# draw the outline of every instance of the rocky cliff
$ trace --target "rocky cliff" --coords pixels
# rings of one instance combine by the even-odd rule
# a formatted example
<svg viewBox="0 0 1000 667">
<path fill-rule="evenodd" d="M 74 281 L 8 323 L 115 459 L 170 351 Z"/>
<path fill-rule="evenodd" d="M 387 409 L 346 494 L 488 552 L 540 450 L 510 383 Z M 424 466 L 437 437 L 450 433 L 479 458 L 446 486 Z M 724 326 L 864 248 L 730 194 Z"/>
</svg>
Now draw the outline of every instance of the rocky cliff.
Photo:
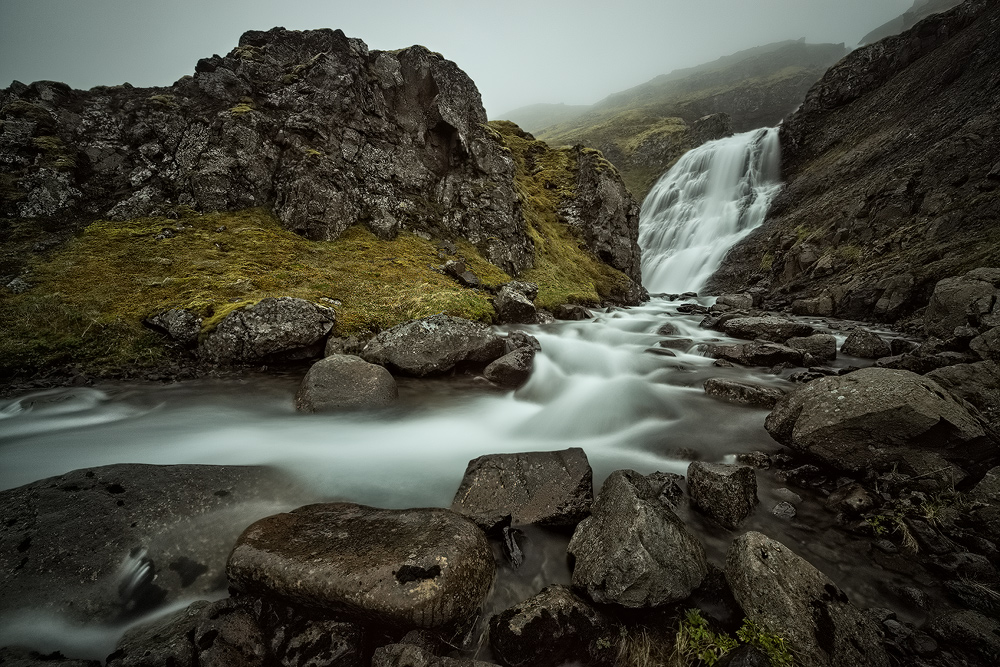
<svg viewBox="0 0 1000 667">
<path fill-rule="evenodd" d="M 515 155 L 503 133 L 489 127 L 476 84 L 454 63 L 420 45 L 396 51 L 374 51 L 338 30 L 289 31 L 246 32 L 232 53 L 199 60 L 194 73 L 168 87 L 141 89 L 126 84 L 80 91 L 55 82 L 15 83 L 0 93 L 0 319 L 10 323 L 8 340 L 0 342 L 1 369 L 39 370 L 56 360 L 79 360 L 113 347 L 112 360 L 147 355 L 151 342 L 134 327 L 164 309 L 185 309 L 205 318 L 206 328 L 231 309 L 270 297 L 293 296 L 339 308 L 337 334 L 377 331 L 409 319 L 441 312 L 487 321 L 496 319 L 490 292 L 515 276 L 538 283 L 539 305 L 550 307 L 564 301 L 634 303 L 640 299 L 637 208 L 614 168 L 585 151 L 566 157 L 552 174 L 566 186 L 539 198 L 531 193 L 545 188 L 531 162 Z M 475 286 L 460 285 L 440 271 L 441 261 L 461 262 L 481 278 Z M 103 346 L 93 336 L 110 338 L 109 326 L 130 342 Z M 60 314 L 49 327 L 34 315 L 42 311 Z"/>
<path fill-rule="evenodd" d="M 798 310 L 853 318 L 898 321 L 925 305 L 937 281 L 985 265 L 994 265 L 1000 254 L 1000 161 L 1000 81 L 996 74 L 1000 65 L 1000 5 L 982 0 L 970 0 L 949 11 L 926 18 L 907 32 L 854 51 L 827 72 L 809 92 L 800 108 L 785 120 L 781 132 L 785 188 L 775 201 L 765 223 L 735 247 L 709 285 L 710 290 L 727 291 L 758 287 L 767 294 L 772 306 L 788 306 L 799 298 Z"/>
</svg>

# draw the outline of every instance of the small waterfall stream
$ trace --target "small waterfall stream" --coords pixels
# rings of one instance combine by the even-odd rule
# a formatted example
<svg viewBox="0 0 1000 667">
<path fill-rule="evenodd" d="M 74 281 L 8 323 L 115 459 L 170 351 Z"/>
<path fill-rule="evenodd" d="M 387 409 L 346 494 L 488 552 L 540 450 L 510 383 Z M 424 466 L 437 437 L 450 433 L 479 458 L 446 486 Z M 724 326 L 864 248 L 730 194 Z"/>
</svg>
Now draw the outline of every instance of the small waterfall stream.
<svg viewBox="0 0 1000 667">
<path fill-rule="evenodd" d="M 706 143 L 688 152 L 655 184 L 642 205 L 639 242 L 643 252 L 641 269 L 644 286 L 652 293 L 682 293 L 686 291 L 699 292 L 733 245 L 762 222 L 773 197 L 780 188 L 780 151 L 777 128 L 765 128 Z"/>
</svg>

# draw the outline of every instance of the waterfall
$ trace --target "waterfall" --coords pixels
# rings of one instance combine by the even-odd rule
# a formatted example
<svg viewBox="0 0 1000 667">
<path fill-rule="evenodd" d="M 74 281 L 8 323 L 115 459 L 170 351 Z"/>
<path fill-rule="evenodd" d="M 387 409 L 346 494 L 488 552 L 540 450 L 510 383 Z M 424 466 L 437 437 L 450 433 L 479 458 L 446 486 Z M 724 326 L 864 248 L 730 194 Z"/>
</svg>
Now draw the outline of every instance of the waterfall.
<svg viewBox="0 0 1000 667">
<path fill-rule="evenodd" d="M 654 186 L 642 203 L 639 242 L 643 252 L 641 265 L 643 284 L 651 293 L 699 291 L 718 268 L 728 250 L 762 222 L 773 197 L 780 188 L 780 151 L 777 128 L 765 128 L 706 143 L 686 153 Z"/>
</svg>

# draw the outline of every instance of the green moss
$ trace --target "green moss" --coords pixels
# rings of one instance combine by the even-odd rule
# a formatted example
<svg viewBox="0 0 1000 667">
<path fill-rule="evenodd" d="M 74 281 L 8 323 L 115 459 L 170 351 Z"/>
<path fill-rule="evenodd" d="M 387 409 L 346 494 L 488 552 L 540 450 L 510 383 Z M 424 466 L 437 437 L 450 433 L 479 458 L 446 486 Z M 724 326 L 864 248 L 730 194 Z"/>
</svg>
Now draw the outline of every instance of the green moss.
<svg viewBox="0 0 1000 667">
<path fill-rule="evenodd" d="M 550 148 L 545 142 L 535 140 L 508 121 L 494 121 L 489 124 L 514 158 L 516 166 L 516 186 L 529 234 L 535 245 L 535 266 L 521 274 L 518 278 L 537 283 L 540 289 L 535 303 L 543 308 L 552 308 L 557 305 L 570 302 L 593 305 L 623 293 L 628 287 L 628 277 L 601 262 L 583 247 L 583 243 L 573 230 L 559 219 L 558 210 L 565 201 L 575 195 L 577 162 L 573 148 Z"/>
<path fill-rule="evenodd" d="M 207 318 L 206 329 L 218 322 L 228 311 L 269 296 L 294 296 L 316 301 L 323 297 L 339 300 L 337 334 L 347 335 L 376 331 L 416 318 L 442 312 L 489 323 L 495 316 L 488 292 L 463 288 L 431 267 L 440 263 L 434 243 L 405 232 L 392 241 L 381 241 L 361 226 L 348 229 L 337 241 L 312 242 L 284 229 L 269 211 L 251 210 L 186 217 L 180 220 L 146 218 L 125 222 L 97 221 L 61 249 L 31 265 L 32 289 L 22 294 L 0 293 L 0 319 L 8 330 L 0 340 L 0 376 L 29 375 L 53 366 L 75 365 L 98 372 L 163 360 L 163 339 L 142 327 L 141 320 L 168 308 L 190 308 Z M 460 247 L 470 265 L 490 284 L 504 283 L 509 277 L 487 263 L 469 243 Z M 165 227 L 177 229 L 177 236 L 158 240 L 154 237 Z"/>
<path fill-rule="evenodd" d="M 765 272 L 770 272 L 773 266 L 774 259 L 774 255 L 770 252 L 766 252 L 762 257 L 760 263 L 760 269 Z"/>
<path fill-rule="evenodd" d="M 151 106 L 163 109 L 172 109 L 177 108 L 178 105 L 173 94 L 159 94 L 157 95 L 152 95 L 146 100 Z"/>
<path fill-rule="evenodd" d="M 52 116 L 44 107 L 22 100 L 17 99 L 0 108 L 0 116 L 16 118 L 33 121 L 39 123 L 48 124 L 52 122 Z"/>
<path fill-rule="evenodd" d="M 65 146 L 59 137 L 46 135 L 33 138 L 32 142 L 34 146 L 42 155 L 42 161 L 45 166 L 55 169 L 73 169 L 77 165 L 74 157 Z"/>
<path fill-rule="evenodd" d="M 236 116 L 247 113 L 254 110 L 253 104 L 247 103 L 242 102 L 232 107 L 229 111 L 232 115 Z"/>
<path fill-rule="evenodd" d="M 860 247 L 855 245 L 847 244 L 836 247 L 835 257 L 848 263 L 856 264 L 860 262 L 862 255 L 862 251 Z"/>
</svg>

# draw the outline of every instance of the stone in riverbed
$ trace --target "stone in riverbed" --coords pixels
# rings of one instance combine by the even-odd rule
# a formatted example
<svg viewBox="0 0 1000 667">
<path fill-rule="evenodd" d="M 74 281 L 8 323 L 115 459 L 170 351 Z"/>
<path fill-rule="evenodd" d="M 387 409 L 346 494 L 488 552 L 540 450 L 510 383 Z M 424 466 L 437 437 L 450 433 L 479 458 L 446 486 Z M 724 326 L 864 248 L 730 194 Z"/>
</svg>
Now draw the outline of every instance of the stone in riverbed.
<svg viewBox="0 0 1000 667">
<path fill-rule="evenodd" d="M 435 629 L 444 633 L 461 632 L 473 621 L 492 584 L 495 568 L 492 552 L 482 531 L 469 520 L 446 509 L 385 510 L 348 503 L 329 503 L 305 506 L 291 512 L 261 519 L 245 530 L 234 547 L 226 570 L 231 587 L 241 592 L 330 612 L 343 612 L 360 621 L 402 629 L 413 628 Z"/>
<path fill-rule="evenodd" d="M 525 384 L 531 376 L 535 351 L 532 347 L 521 347 L 509 353 L 490 363 L 484 370 L 484 376 L 492 382 L 502 387 L 511 388 L 517 388 Z"/>
<path fill-rule="evenodd" d="M 411 375 L 422 376 L 445 373 L 460 365 L 484 366 L 504 355 L 505 339 L 495 334 L 485 325 L 460 318 L 440 314 L 408 322 L 378 334 L 366 344 L 359 356 L 368 362 L 383 365 L 392 370 Z"/>
<path fill-rule="evenodd" d="M 850 334 L 842 345 L 840 351 L 843 354 L 862 358 L 875 359 L 890 356 L 891 352 L 890 346 L 878 335 L 865 329 L 858 327 Z"/>
<path fill-rule="evenodd" d="M 513 525 L 534 524 L 555 527 L 574 527 L 589 514 L 593 500 L 592 471 L 584 450 L 576 447 L 560 451 L 484 455 L 470 461 L 452 505 L 452 510 L 470 518 L 485 530 L 492 530 L 509 515 Z"/>
<path fill-rule="evenodd" d="M 773 408 L 777 401 L 784 396 L 784 392 L 779 389 L 748 382 L 733 380 L 726 378 L 710 378 L 704 382 L 704 389 L 707 395 L 732 403 L 756 407 Z"/>
<path fill-rule="evenodd" d="M 634 470 L 618 470 L 609 475 L 592 509 L 592 515 L 579 524 L 567 549 L 575 560 L 572 577 L 574 587 L 583 590 L 595 603 L 611 603 L 632 608 L 646 608 L 683 600 L 699 586 L 707 574 L 707 564 L 703 545 L 675 514 L 659 500 L 647 480 Z"/>
<path fill-rule="evenodd" d="M 808 324 L 776 317 L 745 317 L 731 319 L 723 325 L 725 333 L 733 337 L 754 340 L 759 339 L 777 343 L 785 343 L 789 338 L 811 336 L 814 332 L 814 328 Z"/>
<path fill-rule="evenodd" d="M 837 355 L 837 348 L 836 339 L 833 335 L 827 334 L 815 334 L 805 337 L 792 337 L 786 342 L 786 346 L 811 354 L 814 359 L 819 362 L 827 362 L 835 360 Z"/>
<path fill-rule="evenodd" d="M 394 378 L 384 367 L 369 363 L 356 356 L 336 354 L 326 357 L 312 365 L 304 378 L 295 398 L 296 409 L 302 412 L 320 412 L 341 410 L 378 408 L 390 405 L 398 399 L 398 389 Z"/>
<path fill-rule="evenodd" d="M 726 528 L 734 529 L 747 517 L 752 514 L 758 502 L 756 477 L 753 467 L 724 464 L 696 462 L 690 464 L 687 471 L 687 484 L 688 492 L 696 507 Z"/>
<path fill-rule="evenodd" d="M 708 352 L 710 356 L 746 366 L 755 366 L 772 367 L 779 364 L 788 363 L 795 365 L 801 365 L 803 358 L 802 352 L 781 344 L 762 341 L 757 341 L 749 343 L 730 345 L 713 345 Z"/>
<path fill-rule="evenodd" d="M 321 356 L 328 335 L 336 320 L 334 311 L 298 297 L 264 298 L 256 304 L 237 309 L 225 316 L 215 329 L 202 340 L 199 346 L 199 353 L 208 360 L 219 363 L 249 363 L 300 360 Z"/>
<path fill-rule="evenodd" d="M 848 667 L 852 665 L 865 665 L 871 667 L 887 667 L 889 663 L 876 624 L 851 604 L 846 595 L 822 573 L 782 544 L 757 532 L 749 532 L 735 539 L 729 549 L 726 562 L 726 576 L 736 599 L 748 618 L 766 632 L 783 637 L 796 656 L 796 663 L 806 667 Z"/>
<path fill-rule="evenodd" d="M 855 472 L 873 467 L 878 469 L 900 459 L 902 452 L 909 448 L 923 448 L 938 452 L 949 459 L 976 460 L 995 448 L 977 420 L 939 385 L 921 376 L 905 371 L 876 368 L 865 368 L 843 376 L 821 378 L 808 383 L 781 399 L 765 420 L 765 427 L 774 439 L 785 446 L 812 455 L 839 470 Z"/>
<path fill-rule="evenodd" d="M 510 667 L 546 667 L 571 663 L 594 665 L 615 663 L 619 633 L 608 619 L 564 586 L 552 585 L 525 601 L 492 617 L 489 636 L 494 655 L 501 663 Z"/>
<path fill-rule="evenodd" d="M 747 310 L 753 307 L 753 297 L 749 294 L 744 293 L 742 294 L 725 294 L 718 297 L 716 301 L 716 305 L 720 305 L 729 306 L 730 308 Z"/>
<path fill-rule="evenodd" d="M 561 304 L 554 307 L 553 314 L 556 319 L 563 320 L 580 321 L 590 319 L 594 317 L 593 313 L 583 306 L 576 304 Z"/>
<path fill-rule="evenodd" d="M 532 324 L 538 322 L 538 314 L 533 301 L 537 296 L 538 289 L 536 284 L 520 281 L 511 281 L 501 287 L 494 300 L 494 305 L 500 322 L 507 323 L 515 323 Z"/>
</svg>

